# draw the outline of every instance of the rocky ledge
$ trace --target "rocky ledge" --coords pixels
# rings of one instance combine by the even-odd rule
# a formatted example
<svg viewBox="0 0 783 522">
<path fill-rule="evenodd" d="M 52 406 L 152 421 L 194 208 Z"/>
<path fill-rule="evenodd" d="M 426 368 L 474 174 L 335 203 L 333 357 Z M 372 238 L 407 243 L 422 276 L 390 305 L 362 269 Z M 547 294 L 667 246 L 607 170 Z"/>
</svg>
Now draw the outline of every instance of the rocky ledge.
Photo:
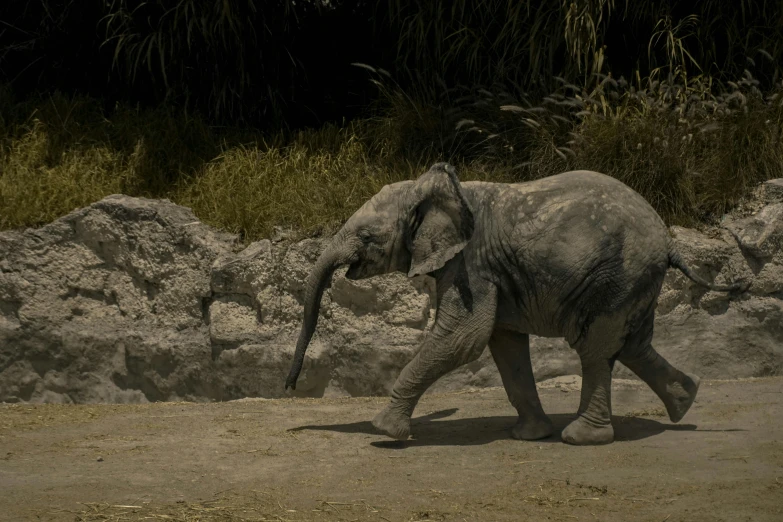
<svg viewBox="0 0 783 522">
<path fill-rule="evenodd" d="M 175 400 L 227 400 L 245 397 L 281 397 L 300 324 L 304 280 L 327 239 L 260 241 L 243 248 L 237 238 L 201 223 L 190 210 L 164 200 L 150 200 L 116 195 L 76 211 L 42 228 L 0 233 L 0 402 L 137 402 Z M 654 344 L 663 355 L 682 368 L 707 378 L 730 378 L 774 375 L 783 372 L 783 179 L 762 184 L 753 201 L 723 219 L 721 225 L 700 231 L 673 226 L 671 232 L 686 261 L 702 276 L 722 284 L 740 278 L 752 281 L 751 289 L 741 296 L 730 296 L 697 287 L 676 270 L 669 270 L 659 304 Z M 398 274 L 354 282 L 345 279 L 338 271 L 321 304 L 321 318 L 296 391 L 297 396 L 383 395 L 389 392 L 399 371 L 411 358 L 433 318 L 431 280 Z M 533 366 L 538 380 L 581 372 L 577 357 L 561 339 L 532 339 Z M 500 379 L 487 351 L 480 358 L 436 382 L 433 391 L 500 385 Z M 628 378 L 631 374 L 618 364 L 617 375 Z"/>
</svg>

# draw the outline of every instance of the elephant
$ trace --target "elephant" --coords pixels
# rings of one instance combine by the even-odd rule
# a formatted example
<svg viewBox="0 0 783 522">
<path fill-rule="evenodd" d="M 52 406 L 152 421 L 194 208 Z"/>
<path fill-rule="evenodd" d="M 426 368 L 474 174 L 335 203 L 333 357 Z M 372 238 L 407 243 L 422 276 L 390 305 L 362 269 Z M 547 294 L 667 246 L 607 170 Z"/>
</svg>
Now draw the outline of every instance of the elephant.
<svg viewBox="0 0 783 522">
<path fill-rule="evenodd" d="M 554 429 L 540 402 L 531 365 L 529 335 L 564 338 L 580 357 L 583 378 L 577 416 L 561 431 L 562 442 L 577 445 L 607 444 L 615 440 L 611 419 L 611 383 L 613 366 L 618 360 L 644 381 L 661 399 L 672 422 L 680 421 L 693 403 L 701 379 L 674 367 L 655 350 L 652 343 L 655 309 L 667 269 L 674 266 L 699 285 L 720 292 L 744 292 L 750 286 L 739 281 L 724 287 L 704 280 L 689 268 L 674 246 L 663 220 L 642 196 L 615 178 L 592 171 L 571 171 L 524 183 L 459 182 L 454 166 L 438 162 L 417 179 L 388 184 L 364 204 L 345 223 L 326 246 L 305 283 L 303 322 L 285 387 L 294 389 L 316 324 L 322 295 L 336 268 L 347 265 L 346 279 L 355 280 L 400 271 L 410 276 L 425 275 L 435 278 L 435 320 L 413 359 L 401 371 L 391 391 L 391 401 L 371 422 L 379 432 L 398 440 L 410 437 L 410 418 L 419 399 L 431 384 L 450 371 L 479 357 L 488 344 L 509 400 L 519 414 L 510 434 L 514 439 L 533 440 L 549 437 Z"/>
</svg>

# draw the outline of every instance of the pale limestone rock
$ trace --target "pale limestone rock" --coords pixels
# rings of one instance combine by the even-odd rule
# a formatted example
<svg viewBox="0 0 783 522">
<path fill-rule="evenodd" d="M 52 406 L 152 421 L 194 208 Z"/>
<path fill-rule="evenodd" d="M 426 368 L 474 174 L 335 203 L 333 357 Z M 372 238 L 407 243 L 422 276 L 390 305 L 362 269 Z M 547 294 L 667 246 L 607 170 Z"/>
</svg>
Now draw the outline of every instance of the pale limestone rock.
<svg viewBox="0 0 783 522">
<path fill-rule="evenodd" d="M 0 402 L 139 402 L 169 400 L 224 400 L 248 397 L 281 397 L 302 319 L 303 282 L 329 239 L 319 238 L 293 242 L 278 233 L 275 241 L 258 241 L 242 249 L 234 236 L 213 230 L 197 220 L 190 210 L 165 201 L 111 196 L 41 228 L 0 233 Z M 691 282 L 675 269 L 668 272 L 659 302 L 654 343 L 659 352 L 684 370 L 706 377 L 731 378 L 775 374 L 783 371 L 783 198 L 776 196 L 780 182 L 766 182 L 751 209 L 726 216 L 721 226 L 701 232 L 674 226 L 671 231 L 676 246 L 693 269 L 706 279 L 725 284 L 742 278 L 753 282 L 749 292 L 740 296 L 709 291 Z M 432 279 L 395 274 L 361 281 L 348 281 L 339 269 L 322 301 L 318 327 L 306 357 L 295 396 L 388 395 L 400 370 L 414 355 L 434 320 Z M 581 372 L 578 357 L 562 339 L 531 337 L 531 352 L 537 381 Z M 502 385 L 488 349 L 481 357 L 446 376 L 431 387 L 433 392 Z M 618 363 L 615 373 L 620 377 L 633 377 Z"/>
<path fill-rule="evenodd" d="M 761 196 L 764 203 L 783 202 L 783 178 L 779 178 L 777 179 L 769 180 L 763 183 L 761 189 Z"/>
</svg>

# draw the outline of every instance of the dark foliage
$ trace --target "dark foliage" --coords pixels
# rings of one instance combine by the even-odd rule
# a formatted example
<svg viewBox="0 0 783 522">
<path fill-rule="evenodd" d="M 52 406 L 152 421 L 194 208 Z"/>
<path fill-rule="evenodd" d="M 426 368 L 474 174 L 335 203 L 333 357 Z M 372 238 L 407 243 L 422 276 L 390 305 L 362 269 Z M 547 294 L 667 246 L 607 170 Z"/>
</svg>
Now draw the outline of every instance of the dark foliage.
<svg viewBox="0 0 783 522">
<path fill-rule="evenodd" d="M 547 93 L 557 86 L 555 75 L 581 86 L 596 72 L 612 72 L 615 78 L 680 73 L 704 75 L 719 81 L 737 78 L 749 67 L 764 87 L 774 84 L 783 55 L 783 0 L 679 0 L 649 1 L 585 0 L 544 2 L 496 0 L 443 2 L 315 0 L 10 0 L 0 3 L 0 82 L 11 84 L 16 93 L 58 90 L 100 97 L 109 110 L 119 101 L 152 106 L 164 102 L 200 112 L 213 121 L 244 121 L 266 128 L 313 126 L 358 117 L 377 95 L 362 70 L 349 65 L 358 61 L 390 70 L 404 90 L 437 99 L 439 90 L 447 86 L 499 87 L 514 93 Z"/>
</svg>

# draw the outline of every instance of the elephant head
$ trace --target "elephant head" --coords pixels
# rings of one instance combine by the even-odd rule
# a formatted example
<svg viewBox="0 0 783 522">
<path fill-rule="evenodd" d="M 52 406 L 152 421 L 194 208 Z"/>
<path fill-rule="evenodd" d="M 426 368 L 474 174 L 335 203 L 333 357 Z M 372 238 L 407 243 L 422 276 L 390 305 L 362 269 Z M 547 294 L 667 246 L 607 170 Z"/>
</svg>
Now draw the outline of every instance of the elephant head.
<svg viewBox="0 0 783 522">
<path fill-rule="evenodd" d="M 430 273 L 442 267 L 465 247 L 473 233 L 473 215 L 462 193 L 454 168 L 447 163 L 437 163 L 415 181 L 405 181 L 386 186 L 351 216 L 321 254 L 306 282 L 303 324 L 296 347 L 293 363 L 285 387 L 294 389 L 302 367 L 306 350 L 316 327 L 319 307 L 323 292 L 330 282 L 333 273 L 339 266 L 350 265 L 345 277 L 355 280 L 398 271 L 406 272 L 410 277 Z"/>
</svg>

